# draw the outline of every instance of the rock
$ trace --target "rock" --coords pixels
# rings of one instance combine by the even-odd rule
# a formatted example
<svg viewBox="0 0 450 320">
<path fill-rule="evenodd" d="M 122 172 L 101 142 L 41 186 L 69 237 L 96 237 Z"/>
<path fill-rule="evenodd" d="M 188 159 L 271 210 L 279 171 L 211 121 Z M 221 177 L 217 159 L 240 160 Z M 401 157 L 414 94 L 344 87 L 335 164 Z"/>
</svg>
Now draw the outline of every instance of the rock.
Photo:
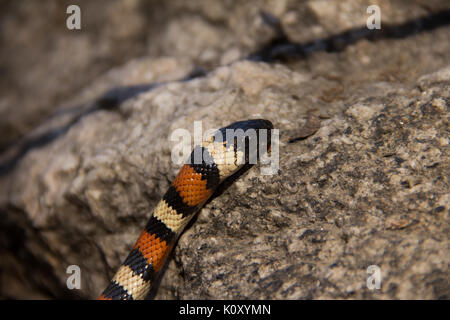
<svg viewBox="0 0 450 320">
<path fill-rule="evenodd" d="M 181 237 L 152 296 L 158 299 L 333 299 L 337 298 L 392 299 L 449 299 L 447 280 L 450 253 L 448 248 L 449 166 L 447 138 L 450 84 L 450 46 L 447 27 L 416 33 L 402 39 L 363 40 L 347 45 L 339 52 L 319 52 L 271 63 L 244 58 L 268 40 L 263 37 L 225 49 L 235 39 L 268 28 L 265 34 L 269 39 L 277 31 L 266 25 L 239 35 L 230 32 L 231 21 L 239 20 L 243 27 L 254 20 L 242 19 L 246 7 L 233 6 L 234 14 L 226 16 L 227 23 L 216 25 L 210 21 L 224 21 L 226 8 L 212 6 L 201 9 L 194 2 L 192 11 L 200 10 L 201 15 L 175 18 L 168 23 L 165 35 L 157 38 L 164 56 L 158 56 L 155 52 L 107 72 L 65 103 L 58 113 L 27 134 L 24 141 L 9 148 L 0 158 L 0 210 L 1 298 L 96 298 L 129 251 L 153 209 L 180 168 L 172 163 L 170 134 L 179 127 L 193 132 L 193 121 L 202 121 L 203 129 L 218 128 L 240 119 L 263 118 L 271 120 L 280 131 L 280 171 L 274 176 L 260 175 L 260 165 L 251 168 L 221 194 L 206 205 Z M 82 289 L 66 290 L 67 267 L 74 264 L 81 267 Z M 381 290 L 369 290 L 366 285 L 370 265 L 380 266 L 382 277 Z M 270 9 L 278 18 L 290 11 L 289 6 L 278 5 Z M 312 1 L 298 7 L 328 16 Z M 210 72 L 191 74 L 199 60 Z M 187 41 L 188 33 L 204 32 L 195 42 Z M 283 17 L 280 24 L 290 38 L 291 33 Z M 264 20 L 255 8 L 248 15 Z M 361 1 L 345 1 L 351 9 Z M 287 20 L 294 24 L 301 24 L 294 15 Z M 389 12 L 393 18 L 401 14 L 398 9 Z M 325 23 L 319 22 L 314 27 L 329 28 Z M 184 31 L 179 42 L 175 41 L 180 30 Z M 182 10 L 176 4 L 170 13 Z M 224 42 L 213 38 L 220 34 Z"/>
<path fill-rule="evenodd" d="M 55 112 L 66 106 L 68 101 L 79 97 L 79 91 L 88 88 L 93 80 L 109 70 L 120 66 L 137 56 L 163 57 L 168 56 L 184 60 L 199 67 L 212 70 L 219 65 L 226 65 L 250 55 L 264 45 L 281 36 L 280 27 L 284 30 L 284 34 L 290 41 L 303 43 L 314 42 L 353 28 L 365 26 L 368 2 L 359 0 L 283 1 L 254 0 L 233 4 L 200 0 L 176 1 L 168 5 L 163 2 L 143 0 L 123 1 L 119 0 L 77 1 L 81 11 L 81 30 L 69 31 L 66 27 L 66 5 L 57 0 L 48 0 L 44 5 L 29 1 L 24 4 L 7 0 L 2 2 L 1 18 L 2 24 L 0 63 L 5 81 L 0 84 L 0 152 L 4 151 L 37 127 Z M 380 6 L 383 26 L 404 23 L 434 13 L 450 9 L 450 4 L 446 0 L 395 2 L 380 0 L 375 3 Z M 425 23 L 419 21 L 408 29 L 415 31 L 437 22 Z M 338 46 L 347 39 L 337 39 L 334 45 Z M 366 59 L 374 57 L 370 55 L 360 57 Z M 429 49 L 434 50 L 434 42 Z M 36 17 L 45 16 L 45 20 Z M 326 62 L 318 65 L 326 66 Z"/>
</svg>

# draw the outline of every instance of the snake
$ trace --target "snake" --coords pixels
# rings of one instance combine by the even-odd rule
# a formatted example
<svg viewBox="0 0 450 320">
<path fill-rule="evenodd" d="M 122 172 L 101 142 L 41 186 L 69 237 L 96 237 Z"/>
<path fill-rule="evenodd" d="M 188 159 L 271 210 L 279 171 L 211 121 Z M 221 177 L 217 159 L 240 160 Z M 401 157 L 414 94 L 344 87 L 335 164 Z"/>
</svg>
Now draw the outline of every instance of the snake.
<svg viewBox="0 0 450 320">
<path fill-rule="evenodd" d="M 125 260 L 98 299 L 103 300 L 141 300 L 146 298 L 152 288 L 177 240 L 189 222 L 200 210 L 223 182 L 235 174 L 246 165 L 255 163 L 250 161 L 255 157 L 260 158 L 264 152 L 270 152 L 272 123 L 268 120 L 262 119 L 251 119 L 233 123 L 216 131 L 209 139 L 194 147 L 186 162 L 182 166 L 178 174 L 162 198 L 157 204 L 151 216 Z M 266 132 L 266 139 L 261 139 L 261 132 Z M 249 148 L 256 145 L 256 149 Z"/>
</svg>

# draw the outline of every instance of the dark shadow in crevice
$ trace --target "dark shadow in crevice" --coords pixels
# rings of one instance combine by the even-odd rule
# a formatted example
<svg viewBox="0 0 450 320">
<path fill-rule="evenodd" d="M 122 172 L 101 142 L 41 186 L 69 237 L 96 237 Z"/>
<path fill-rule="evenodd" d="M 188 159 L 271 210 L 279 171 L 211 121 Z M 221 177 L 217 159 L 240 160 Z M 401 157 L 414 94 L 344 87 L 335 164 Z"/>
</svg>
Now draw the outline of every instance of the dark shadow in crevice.
<svg viewBox="0 0 450 320">
<path fill-rule="evenodd" d="M 381 29 L 376 29 L 370 30 L 366 26 L 349 30 L 332 36 L 303 43 L 296 43 L 289 40 L 280 23 L 277 18 L 267 13 L 261 13 L 264 22 L 271 26 L 276 33 L 275 38 L 270 42 L 254 53 L 249 55 L 247 59 L 254 61 L 272 62 L 279 61 L 283 62 L 292 59 L 300 59 L 304 58 L 308 55 L 317 52 L 324 52 L 335 53 L 343 51 L 347 47 L 363 39 L 374 42 L 386 39 L 402 39 L 423 32 L 431 31 L 438 28 L 450 25 L 450 10 L 444 10 L 439 12 L 429 15 L 410 20 L 400 24 L 389 24 L 381 22 Z"/>
<path fill-rule="evenodd" d="M 370 30 L 366 26 L 349 30 L 332 36 L 303 43 L 296 43 L 289 40 L 278 19 L 269 13 L 261 12 L 261 16 L 264 22 L 271 26 L 274 30 L 276 35 L 270 42 L 254 53 L 244 58 L 253 61 L 261 61 L 269 63 L 279 61 L 283 62 L 294 59 L 304 59 L 310 54 L 317 52 L 324 52 L 335 53 L 343 51 L 347 47 L 363 39 L 374 42 L 386 39 L 402 39 L 419 33 L 433 30 L 450 24 L 450 10 L 444 10 L 439 12 L 408 21 L 400 24 L 390 24 L 382 23 L 380 30 L 376 29 Z M 41 147 L 53 141 L 65 133 L 84 116 L 100 110 L 116 110 L 125 101 L 134 97 L 143 92 L 151 90 L 166 83 L 145 84 L 130 86 L 117 87 L 110 90 L 97 99 L 88 109 L 75 116 L 66 125 L 51 129 L 35 137 L 23 139 L 18 151 L 11 157 L 0 164 L 0 177 L 11 171 L 25 154 L 32 149 Z M 189 74 L 178 81 L 188 81 L 192 79 L 205 76 L 209 71 L 201 68 L 196 68 Z M 12 148 L 15 144 L 7 143 L 8 149 Z M 83 108 L 79 106 L 70 109 L 78 110 Z"/>
<path fill-rule="evenodd" d="M 0 213 L 3 217 L 0 221 L 0 257 L 7 253 L 14 253 L 15 257 L 20 261 L 21 266 L 17 268 L 17 274 L 5 276 L 14 276 L 26 282 L 26 287 L 31 288 L 37 292 L 41 293 L 52 299 L 78 300 L 87 298 L 79 291 L 67 289 L 55 273 L 53 267 L 38 257 L 30 245 L 32 243 L 43 251 L 52 252 L 52 251 L 41 237 L 39 231 L 31 224 L 23 210 L 14 206 L 9 206 L 5 209 L 0 209 Z M 20 297 L 8 295 L 8 291 L 1 291 L 4 286 L 0 286 L 0 296 L 3 299 L 16 299 Z M 0 272 L 3 271 L 0 263 Z M 22 278 L 24 274 L 27 278 Z"/>
<path fill-rule="evenodd" d="M 53 117 L 64 114 L 68 112 L 72 112 L 76 114 L 65 124 L 48 130 L 43 133 L 33 136 L 26 137 L 19 142 L 20 146 L 13 156 L 6 160 L 0 163 L 0 177 L 5 175 L 15 168 L 21 158 L 31 150 L 42 147 L 52 142 L 68 132 L 71 127 L 77 123 L 84 117 L 95 112 L 104 110 L 117 112 L 120 105 L 126 101 L 135 97 L 144 92 L 147 92 L 167 83 L 166 82 L 147 84 L 116 87 L 108 91 L 98 98 L 86 108 L 86 104 L 59 111 Z M 206 72 L 204 69 L 196 68 L 185 77 L 179 80 L 180 82 L 188 81 L 195 78 L 204 76 Z M 14 144 L 8 144 L 11 148 Z"/>
</svg>

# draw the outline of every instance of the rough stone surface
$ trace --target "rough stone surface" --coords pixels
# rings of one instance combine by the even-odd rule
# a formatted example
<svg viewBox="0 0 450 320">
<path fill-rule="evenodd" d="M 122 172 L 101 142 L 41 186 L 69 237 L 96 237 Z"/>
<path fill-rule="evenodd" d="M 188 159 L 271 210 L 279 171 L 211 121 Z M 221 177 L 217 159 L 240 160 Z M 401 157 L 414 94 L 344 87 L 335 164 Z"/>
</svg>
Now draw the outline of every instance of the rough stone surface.
<svg viewBox="0 0 450 320">
<path fill-rule="evenodd" d="M 280 130 L 280 170 L 276 176 L 261 176 L 259 165 L 250 169 L 221 194 L 207 204 L 179 240 L 153 296 L 157 299 L 328 299 L 362 298 L 367 299 L 449 299 L 449 186 L 448 127 L 450 96 L 450 46 L 448 26 L 397 38 L 357 41 L 336 52 L 317 51 L 308 55 L 270 63 L 245 59 L 278 34 L 267 20 L 276 19 L 290 41 L 305 42 L 364 25 L 365 2 L 346 0 L 332 6 L 330 1 L 255 1 L 245 5 L 204 5 L 194 1 L 177 3 L 163 8 L 169 18 L 151 38 L 155 43 L 146 56 L 134 59 L 89 82 L 79 93 L 70 97 L 56 113 L 26 135 L 25 139 L 0 154 L 0 271 L 0 296 L 4 298 L 96 298 L 127 254 L 152 211 L 180 168 L 172 163 L 170 135 L 177 128 L 193 129 L 193 122 L 201 120 L 206 131 L 245 118 L 267 118 Z M 412 1 L 409 12 L 400 2 L 376 1 L 386 12 L 386 22 L 398 23 L 447 8 L 447 1 Z M 82 271 L 82 289 L 76 292 L 65 289 L 67 265 L 78 264 Z M 382 272 L 382 289 L 373 291 L 366 288 L 367 266 L 378 265 Z M 209 69 L 209 73 L 193 75 L 196 65 Z M 144 2 L 132 1 L 140 9 Z"/>
</svg>

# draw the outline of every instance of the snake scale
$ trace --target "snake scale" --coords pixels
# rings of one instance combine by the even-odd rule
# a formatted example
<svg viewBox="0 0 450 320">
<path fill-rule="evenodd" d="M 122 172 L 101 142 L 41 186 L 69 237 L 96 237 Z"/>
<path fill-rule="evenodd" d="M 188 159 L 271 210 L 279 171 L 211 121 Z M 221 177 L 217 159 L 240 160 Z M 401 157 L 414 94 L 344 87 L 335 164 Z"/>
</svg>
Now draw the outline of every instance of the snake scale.
<svg viewBox="0 0 450 320">
<path fill-rule="evenodd" d="M 156 279 L 177 239 L 193 216 L 198 212 L 222 182 L 241 169 L 252 157 L 250 148 L 252 136 L 246 134 L 249 129 L 253 129 L 256 134 L 253 138 L 260 151 L 260 133 L 263 129 L 267 134 L 267 149 L 262 151 L 270 151 L 270 132 L 273 128 L 271 121 L 260 119 L 235 122 L 218 130 L 211 139 L 202 143 L 202 145 L 195 146 L 188 161 L 181 168 L 177 176 L 155 208 L 153 213 L 129 254 L 99 298 L 103 300 L 133 300 L 144 299 L 149 292 L 155 279 Z M 245 135 L 234 135 L 231 141 L 227 141 L 228 134 L 231 130 L 235 132 L 240 129 Z M 198 154 L 202 155 L 198 161 Z"/>
</svg>

